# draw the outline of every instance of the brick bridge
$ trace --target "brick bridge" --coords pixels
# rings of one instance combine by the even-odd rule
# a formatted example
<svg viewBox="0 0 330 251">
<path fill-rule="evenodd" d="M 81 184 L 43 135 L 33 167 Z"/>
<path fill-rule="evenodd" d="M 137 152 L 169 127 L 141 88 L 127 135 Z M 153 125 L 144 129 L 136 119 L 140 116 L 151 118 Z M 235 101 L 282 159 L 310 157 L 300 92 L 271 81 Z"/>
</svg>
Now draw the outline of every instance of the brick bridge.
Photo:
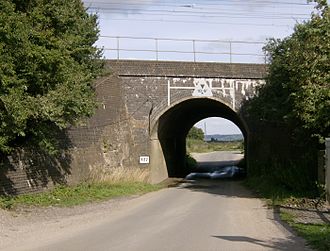
<svg viewBox="0 0 330 251">
<path fill-rule="evenodd" d="M 78 180 L 89 174 L 101 179 L 120 168 L 128 175 L 137 175 L 136 170 L 152 183 L 159 182 L 170 176 L 179 176 L 184 174 L 186 146 L 185 139 L 190 128 L 198 121 L 208 117 L 221 117 L 231 120 L 240 128 L 248 142 L 249 128 L 239 114 L 240 108 L 243 102 L 255 94 L 256 87 L 263 83 L 266 72 L 266 66 L 258 64 L 198 63 L 190 62 L 177 62 L 110 60 L 106 62 L 106 68 L 110 71 L 109 75 L 98 80 L 96 84 L 97 95 L 100 105 L 95 115 L 82 127 L 71 130 L 69 134 L 73 145 L 72 172 L 71 178 Z M 140 159 L 141 155 L 148 157 Z"/>
<path fill-rule="evenodd" d="M 185 138 L 190 128 L 199 120 L 209 117 L 221 117 L 229 119 L 239 127 L 245 136 L 246 150 L 247 157 L 255 155 L 256 147 L 248 147 L 254 134 L 258 134 L 257 130 L 246 123 L 240 114 L 240 108 L 243 102 L 255 94 L 256 87 L 264 82 L 263 78 L 266 73 L 266 66 L 258 64 L 241 64 L 178 62 L 109 60 L 105 63 L 109 74 L 97 80 L 95 84 L 99 106 L 95 115 L 78 128 L 72 128 L 64 136 L 64 146 L 70 146 L 59 158 L 54 159 L 25 148 L 2 161 L 5 168 L 0 169 L 0 194 L 15 194 L 33 192 L 63 181 L 72 184 L 91 178 L 98 180 L 128 178 L 148 181 L 154 183 L 160 182 L 169 176 L 181 176 L 185 174 L 185 155 L 186 151 Z"/>
</svg>

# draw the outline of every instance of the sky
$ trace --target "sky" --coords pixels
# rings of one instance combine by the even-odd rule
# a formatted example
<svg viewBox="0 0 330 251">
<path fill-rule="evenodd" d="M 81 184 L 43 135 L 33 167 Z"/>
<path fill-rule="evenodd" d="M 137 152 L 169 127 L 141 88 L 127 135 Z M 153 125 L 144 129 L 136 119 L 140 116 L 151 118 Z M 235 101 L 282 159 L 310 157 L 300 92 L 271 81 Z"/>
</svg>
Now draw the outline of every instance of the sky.
<svg viewBox="0 0 330 251">
<path fill-rule="evenodd" d="M 105 58 L 118 58 L 117 46 L 124 50 L 119 52 L 119 58 L 148 59 L 194 61 L 193 50 L 203 52 L 195 54 L 195 61 L 236 62 L 260 63 L 264 62 L 262 47 L 268 38 L 283 38 L 293 33 L 295 23 L 301 23 L 309 19 L 315 5 L 304 0 L 162 0 L 82 0 L 90 13 L 96 13 L 99 17 L 100 38 L 96 45 L 103 48 Z M 231 122 L 223 119 L 208 118 L 206 122 L 207 134 L 233 134 L 240 133 L 239 129 Z M 201 121 L 195 125 L 204 130 L 205 121 Z M 234 54 L 250 54 L 248 55 L 233 55 L 232 59 L 227 53 L 231 50 Z M 225 41 L 242 41 L 250 43 L 229 43 Z M 155 54 L 156 47 L 160 51 L 167 51 Z M 169 51 L 179 51 L 184 53 L 167 52 Z M 137 53 L 136 49 L 142 50 Z"/>
</svg>

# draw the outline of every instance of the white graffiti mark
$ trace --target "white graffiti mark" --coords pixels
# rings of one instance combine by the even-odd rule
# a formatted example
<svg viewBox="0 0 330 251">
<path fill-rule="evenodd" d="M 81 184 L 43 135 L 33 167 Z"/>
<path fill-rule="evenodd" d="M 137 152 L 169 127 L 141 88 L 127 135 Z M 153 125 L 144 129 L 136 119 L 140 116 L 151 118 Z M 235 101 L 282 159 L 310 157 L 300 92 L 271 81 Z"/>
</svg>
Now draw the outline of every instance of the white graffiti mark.
<svg viewBox="0 0 330 251">
<path fill-rule="evenodd" d="M 213 96 L 211 87 L 209 85 L 205 79 L 194 79 L 194 82 L 195 88 L 192 94 L 192 96 L 207 97 L 211 97 Z"/>
<path fill-rule="evenodd" d="M 186 79 L 180 78 L 165 78 L 167 81 L 167 102 L 169 107 L 171 104 L 171 92 L 175 90 L 175 91 L 192 90 L 192 97 L 212 97 L 215 95 L 220 95 L 225 98 L 229 98 L 231 101 L 231 105 L 234 110 L 236 110 L 238 103 L 240 99 L 237 94 L 243 95 L 246 99 L 250 97 L 255 95 L 256 91 L 255 87 L 261 85 L 265 83 L 265 81 L 260 79 L 259 80 L 253 79 L 235 79 L 213 78 L 190 78 Z M 193 82 L 193 86 L 188 84 Z"/>
</svg>

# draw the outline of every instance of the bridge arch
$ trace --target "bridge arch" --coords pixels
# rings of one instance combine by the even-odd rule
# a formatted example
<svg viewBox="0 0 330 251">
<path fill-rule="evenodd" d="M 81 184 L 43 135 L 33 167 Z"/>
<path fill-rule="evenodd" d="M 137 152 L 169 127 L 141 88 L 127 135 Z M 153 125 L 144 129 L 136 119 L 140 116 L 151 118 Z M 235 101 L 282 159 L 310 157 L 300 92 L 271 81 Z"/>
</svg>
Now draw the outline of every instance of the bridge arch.
<svg viewBox="0 0 330 251">
<path fill-rule="evenodd" d="M 200 120 L 210 117 L 221 117 L 229 120 L 236 124 L 241 131 L 244 137 L 246 146 L 248 139 L 248 128 L 246 124 L 239 114 L 228 104 L 219 98 L 209 97 L 187 97 L 177 101 L 168 107 L 162 110 L 157 117 L 152 121 L 150 133 L 151 139 L 151 178 L 152 182 L 157 182 L 161 180 L 166 176 L 173 177 L 181 177 L 187 174 L 185 167 L 186 143 L 186 137 L 191 127 Z"/>
</svg>

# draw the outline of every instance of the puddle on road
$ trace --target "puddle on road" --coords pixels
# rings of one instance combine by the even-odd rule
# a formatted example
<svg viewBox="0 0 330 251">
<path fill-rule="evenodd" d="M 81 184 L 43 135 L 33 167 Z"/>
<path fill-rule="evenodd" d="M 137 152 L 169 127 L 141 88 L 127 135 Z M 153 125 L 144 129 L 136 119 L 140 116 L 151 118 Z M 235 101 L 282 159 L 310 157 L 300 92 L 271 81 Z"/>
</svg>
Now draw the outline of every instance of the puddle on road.
<svg viewBox="0 0 330 251">
<path fill-rule="evenodd" d="M 195 172 L 188 174 L 185 178 L 185 180 L 189 180 L 208 179 L 213 179 L 211 180 L 218 179 L 224 179 L 241 177 L 245 177 L 246 173 L 244 169 L 236 166 L 227 166 L 223 167 L 220 167 L 215 170 L 213 170 L 209 172 Z"/>
</svg>

